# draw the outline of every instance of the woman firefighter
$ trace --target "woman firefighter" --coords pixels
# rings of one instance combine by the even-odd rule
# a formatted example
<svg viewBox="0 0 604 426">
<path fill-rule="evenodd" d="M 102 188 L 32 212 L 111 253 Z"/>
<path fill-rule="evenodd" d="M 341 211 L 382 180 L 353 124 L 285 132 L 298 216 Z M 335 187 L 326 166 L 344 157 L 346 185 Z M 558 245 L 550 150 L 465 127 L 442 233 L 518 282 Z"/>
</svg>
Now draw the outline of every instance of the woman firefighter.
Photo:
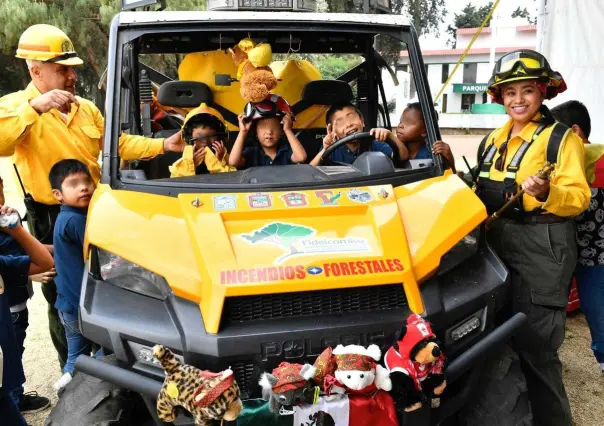
<svg viewBox="0 0 604 426">
<path fill-rule="evenodd" d="M 557 353 L 565 337 L 565 312 L 572 275 L 577 260 L 576 231 L 572 217 L 584 211 L 588 206 L 590 194 L 584 171 L 584 149 L 581 139 L 561 123 L 556 123 L 543 101 L 554 97 L 567 88 L 561 75 L 551 69 L 545 57 L 535 51 L 519 50 L 505 55 L 496 62 L 488 89 L 494 101 L 503 105 L 510 119 L 504 126 L 495 130 L 482 141 L 478 153 L 478 178 L 476 184 L 477 194 L 486 206 L 489 214 L 496 212 L 521 188 L 526 192 L 492 224 L 487 235 L 488 241 L 509 269 L 511 277 L 513 311 L 526 313 L 528 321 L 516 335 L 514 341 L 527 382 L 535 426 L 570 426 L 572 422 L 569 403 L 562 379 L 562 367 Z M 537 175 L 547 162 L 555 164 L 555 169 L 549 179 L 542 179 Z"/>
</svg>

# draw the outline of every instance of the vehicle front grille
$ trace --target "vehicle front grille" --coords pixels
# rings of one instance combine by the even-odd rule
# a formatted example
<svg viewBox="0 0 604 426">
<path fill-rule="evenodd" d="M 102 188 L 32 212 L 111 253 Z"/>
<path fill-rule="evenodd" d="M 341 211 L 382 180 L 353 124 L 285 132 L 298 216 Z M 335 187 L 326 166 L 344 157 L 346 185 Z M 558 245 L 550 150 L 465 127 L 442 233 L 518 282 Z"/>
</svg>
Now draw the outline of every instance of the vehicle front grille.
<svg viewBox="0 0 604 426">
<path fill-rule="evenodd" d="M 243 323 L 257 321 L 286 318 L 342 314 L 351 313 L 385 311 L 403 308 L 407 306 L 407 301 L 402 284 L 400 284 L 313 291 L 227 298 L 223 312 L 223 325 Z"/>
<path fill-rule="evenodd" d="M 255 370 L 253 362 L 249 361 L 240 361 L 233 363 L 231 367 L 234 373 L 237 384 L 238 384 L 242 394 L 248 397 L 250 397 L 254 391 L 252 382 L 254 378 L 254 372 Z"/>
</svg>

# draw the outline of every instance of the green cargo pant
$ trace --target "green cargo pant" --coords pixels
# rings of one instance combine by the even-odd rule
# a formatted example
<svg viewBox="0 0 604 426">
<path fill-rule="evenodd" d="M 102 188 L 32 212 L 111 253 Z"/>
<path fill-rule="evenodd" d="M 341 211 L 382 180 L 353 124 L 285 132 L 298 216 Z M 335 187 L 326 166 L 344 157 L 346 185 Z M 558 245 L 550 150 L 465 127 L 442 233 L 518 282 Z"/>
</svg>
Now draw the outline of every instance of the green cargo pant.
<svg viewBox="0 0 604 426">
<path fill-rule="evenodd" d="M 511 277 L 512 295 L 512 308 L 514 313 L 523 312 L 528 316 L 528 323 L 514 336 L 514 344 L 520 356 L 522 369 L 526 378 L 535 426 L 572 426 L 572 416 L 562 377 L 562 366 L 557 352 L 564 341 L 566 315 L 565 308 L 568 301 L 571 280 L 577 259 L 576 232 L 574 222 L 568 221 L 562 223 L 527 225 L 504 219 L 498 219 L 487 234 L 488 241 L 509 269 Z"/>
<path fill-rule="evenodd" d="M 55 282 L 53 281 L 41 286 L 43 295 L 48 303 L 48 316 L 50 337 L 57 353 L 61 371 L 62 371 L 67 359 L 67 343 L 64 328 L 60 320 L 55 304 L 57 297 L 57 290 Z M 31 234 L 44 244 L 53 244 L 52 239 L 54 227 L 59 210 L 59 206 L 46 206 L 36 202 L 36 221 L 29 214 L 27 217 L 27 224 Z"/>
</svg>

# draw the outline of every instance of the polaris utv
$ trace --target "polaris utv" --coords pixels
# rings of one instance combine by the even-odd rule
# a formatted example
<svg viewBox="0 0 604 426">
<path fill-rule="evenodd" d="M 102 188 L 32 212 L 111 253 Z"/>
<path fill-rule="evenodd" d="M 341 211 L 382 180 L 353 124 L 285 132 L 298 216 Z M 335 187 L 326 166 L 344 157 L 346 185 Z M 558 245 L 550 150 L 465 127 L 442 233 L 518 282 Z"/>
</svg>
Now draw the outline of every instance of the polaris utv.
<svg viewBox="0 0 604 426">
<path fill-rule="evenodd" d="M 258 167 L 232 172 L 171 178 L 168 168 L 180 155 L 166 154 L 148 161 L 123 162 L 118 155 L 119 132 L 162 137 L 179 132 L 183 113 L 204 103 L 220 111 L 228 123 L 231 143 L 237 134 L 237 116 L 243 109 L 235 68 L 225 50 L 247 37 L 270 44 L 276 61 L 272 69 L 280 81 L 274 92 L 284 95 L 296 112 L 295 130 L 310 159 L 320 150 L 325 130 L 324 110 L 336 102 L 353 102 L 363 113 L 367 127 L 391 127 L 383 80 L 390 72 L 375 43 L 386 37 L 409 53 L 412 75 L 424 115 L 430 145 L 441 138 L 415 29 L 402 16 L 271 12 L 123 12 L 111 24 L 102 177 L 89 209 L 85 252 L 88 259 L 80 304 L 81 333 L 113 354 L 102 359 L 80 356 L 75 366 L 79 373 L 64 391 L 47 424 L 55 425 L 88 424 L 160 424 L 154 404 L 165 374 L 151 354 L 154 344 L 166 345 L 184 362 L 213 372 L 232 367 L 245 403 L 261 400 L 259 377 L 283 361 L 312 363 L 325 347 L 341 344 L 379 345 L 384 352 L 393 342 L 395 332 L 413 311 L 430 320 L 448 359 L 447 386 L 439 408 L 424 407 L 409 414 L 400 409 L 400 425 L 471 424 L 520 424 L 530 414 L 516 359 L 505 343 L 526 318 L 506 315 L 509 287 L 508 272 L 486 242 L 481 224 L 486 217 L 485 207 L 462 180 L 444 169 L 443 159 L 400 161 L 376 152 L 363 152 L 353 164 L 334 163 L 325 154 L 323 164 Z M 312 62 L 318 58 L 346 54 L 351 67 L 336 79 L 323 79 Z M 150 108 L 154 97 L 169 114 L 159 120 Z M 340 139 L 338 146 L 349 140 L 371 141 L 367 132 Z M 194 424 L 183 410 L 174 424 Z M 178 72 L 165 72 L 165 63 L 178 64 Z"/>
</svg>

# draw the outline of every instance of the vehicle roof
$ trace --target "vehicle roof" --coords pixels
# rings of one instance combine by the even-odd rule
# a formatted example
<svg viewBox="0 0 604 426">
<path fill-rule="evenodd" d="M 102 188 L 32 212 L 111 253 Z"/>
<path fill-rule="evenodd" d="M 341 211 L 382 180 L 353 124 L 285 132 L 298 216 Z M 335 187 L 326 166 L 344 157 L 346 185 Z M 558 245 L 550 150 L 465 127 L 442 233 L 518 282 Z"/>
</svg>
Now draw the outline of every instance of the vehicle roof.
<svg viewBox="0 0 604 426">
<path fill-rule="evenodd" d="M 253 22 L 276 21 L 298 23 L 302 22 L 331 23 L 354 25 L 363 25 L 372 24 L 378 26 L 394 27 L 409 26 L 410 22 L 406 17 L 399 15 L 373 14 L 320 13 L 290 12 L 282 12 L 278 11 L 266 12 L 231 11 L 166 11 L 152 12 L 139 11 L 135 12 L 119 12 L 119 25 L 154 23 L 187 23 L 208 21 L 219 22 L 240 22 L 244 21 Z"/>
</svg>

